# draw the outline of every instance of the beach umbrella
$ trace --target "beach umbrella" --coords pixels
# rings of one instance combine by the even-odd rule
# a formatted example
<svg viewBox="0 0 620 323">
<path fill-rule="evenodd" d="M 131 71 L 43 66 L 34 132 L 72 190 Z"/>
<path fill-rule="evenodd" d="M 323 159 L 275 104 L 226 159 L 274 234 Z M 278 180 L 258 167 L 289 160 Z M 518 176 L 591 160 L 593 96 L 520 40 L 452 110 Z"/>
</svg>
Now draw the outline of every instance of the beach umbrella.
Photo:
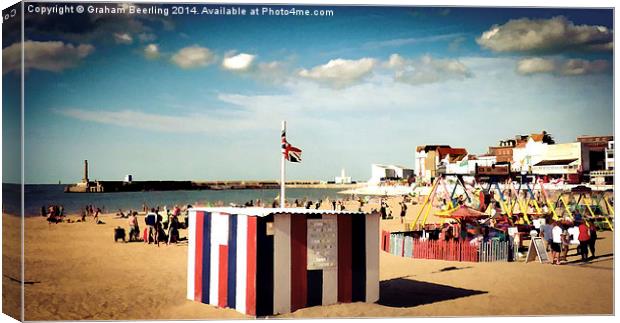
<svg viewBox="0 0 620 323">
<path fill-rule="evenodd" d="M 460 220 L 475 220 L 482 219 L 488 217 L 488 215 L 484 213 L 464 205 L 454 209 L 454 211 L 448 213 L 442 214 L 435 214 L 438 216 L 442 217 L 455 219 Z"/>
</svg>

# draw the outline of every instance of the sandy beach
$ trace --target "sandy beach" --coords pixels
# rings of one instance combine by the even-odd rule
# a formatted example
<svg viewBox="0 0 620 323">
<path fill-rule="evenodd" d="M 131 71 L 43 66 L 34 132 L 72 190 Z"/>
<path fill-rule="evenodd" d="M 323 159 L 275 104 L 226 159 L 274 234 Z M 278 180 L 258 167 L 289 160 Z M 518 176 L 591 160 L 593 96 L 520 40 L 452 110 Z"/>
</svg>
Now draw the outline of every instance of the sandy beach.
<svg viewBox="0 0 620 323">
<path fill-rule="evenodd" d="M 174 245 L 148 245 L 141 242 L 127 243 L 114 243 L 112 230 L 118 226 L 128 228 L 127 220 L 106 215 L 102 217 L 105 224 L 96 225 L 91 219 L 85 223 L 63 223 L 50 225 L 41 217 L 25 218 L 25 320 L 196 319 L 237 319 L 252 318 L 229 309 L 224 309 L 185 300 L 187 242 Z M 511 262 L 483 263 L 456 262 L 403 258 L 380 252 L 380 301 L 374 304 L 358 303 L 306 308 L 278 317 L 297 318 L 340 317 L 414 317 L 445 316 L 613 314 L 613 231 L 600 232 L 597 244 L 598 258 L 586 264 L 579 263 L 573 248 L 569 253 L 568 263 L 561 266 L 535 263 Z M 13 295 L 19 295 L 19 268 L 12 265 L 18 260 L 19 249 L 6 243 L 19 237 L 19 218 L 3 214 L 3 306 L 6 312 L 15 312 L 19 306 Z M 399 217 L 382 221 L 382 227 L 394 230 L 402 227 Z M 407 214 L 406 221 L 414 220 L 418 206 L 412 206 Z M 185 236 L 185 230 L 181 230 L 181 237 Z"/>
</svg>

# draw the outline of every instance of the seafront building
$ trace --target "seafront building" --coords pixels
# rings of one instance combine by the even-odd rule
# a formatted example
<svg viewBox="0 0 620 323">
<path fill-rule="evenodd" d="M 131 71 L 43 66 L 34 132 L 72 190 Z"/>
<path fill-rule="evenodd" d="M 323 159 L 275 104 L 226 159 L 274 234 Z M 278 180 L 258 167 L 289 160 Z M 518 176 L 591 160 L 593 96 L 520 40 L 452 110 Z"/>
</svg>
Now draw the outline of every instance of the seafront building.
<svg viewBox="0 0 620 323">
<path fill-rule="evenodd" d="M 413 169 L 398 165 L 393 165 L 371 164 L 371 177 L 368 182 L 371 184 L 376 184 L 384 181 L 391 180 L 407 180 L 414 177 L 414 171 Z"/>
<path fill-rule="evenodd" d="M 605 170 L 614 170 L 614 141 L 612 140 L 608 142 L 608 146 L 605 150 Z"/>
<path fill-rule="evenodd" d="M 453 148 L 448 145 L 425 145 L 416 147 L 415 172 L 418 181 L 429 182 L 439 175 L 444 174 L 476 175 L 478 167 L 490 167 L 501 165 L 509 168 L 510 172 L 514 174 L 523 174 L 538 175 L 549 180 L 553 179 L 571 183 L 592 182 L 596 176 L 603 179 L 597 179 L 597 183 L 607 183 L 613 181 L 614 151 L 614 145 L 613 136 L 578 136 L 574 142 L 564 143 L 556 143 L 550 135 L 544 132 L 525 135 L 517 135 L 513 138 L 500 140 L 497 146 L 489 146 L 488 153 L 478 156 L 470 154 L 463 148 Z"/>
<path fill-rule="evenodd" d="M 463 148 L 453 148 L 448 145 L 425 145 L 416 147 L 415 167 L 414 168 L 416 177 L 427 180 L 434 178 L 438 175 L 438 172 L 445 172 L 445 168 L 447 164 L 460 162 L 464 158 L 467 156 L 467 150 Z"/>
<path fill-rule="evenodd" d="M 351 176 L 346 176 L 346 173 L 344 167 L 342 170 L 341 168 L 341 172 L 340 176 L 336 176 L 334 182 L 336 184 L 350 184 L 352 183 L 352 179 Z"/>
</svg>

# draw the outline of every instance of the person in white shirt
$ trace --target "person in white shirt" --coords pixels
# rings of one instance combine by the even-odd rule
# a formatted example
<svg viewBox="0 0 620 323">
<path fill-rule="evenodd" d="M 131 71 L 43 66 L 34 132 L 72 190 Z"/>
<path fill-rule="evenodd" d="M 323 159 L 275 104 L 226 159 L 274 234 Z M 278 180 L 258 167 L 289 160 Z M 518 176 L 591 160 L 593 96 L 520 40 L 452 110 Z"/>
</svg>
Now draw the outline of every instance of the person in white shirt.
<svg viewBox="0 0 620 323">
<path fill-rule="evenodd" d="M 553 260 L 552 264 L 560 265 L 559 257 L 560 255 L 562 244 L 562 234 L 563 230 L 562 229 L 557 221 L 553 222 L 552 236 L 553 236 L 551 248 L 552 252 L 552 256 Z"/>
<path fill-rule="evenodd" d="M 578 226 L 575 226 L 571 227 L 567 230 L 569 235 L 570 235 L 570 240 L 569 244 L 572 245 L 580 245 L 580 243 L 578 239 L 579 233 L 579 228 Z"/>
</svg>

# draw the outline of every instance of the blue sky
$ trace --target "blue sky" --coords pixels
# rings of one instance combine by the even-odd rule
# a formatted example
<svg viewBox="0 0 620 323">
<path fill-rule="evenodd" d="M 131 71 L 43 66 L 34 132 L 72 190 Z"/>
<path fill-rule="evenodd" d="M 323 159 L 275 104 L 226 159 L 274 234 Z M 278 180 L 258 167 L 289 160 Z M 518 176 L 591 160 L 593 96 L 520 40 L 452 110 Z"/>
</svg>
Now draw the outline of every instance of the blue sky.
<svg viewBox="0 0 620 323">
<path fill-rule="evenodd" d="M 307 7 L 311 9 L 333 9 L 333 17 L 233 16 L 161 16 L 101 15 L 27 16 L 26 21 L 26 49 L 33 57 L 26 61 L 25 168 L 27 183 L 75 182 L 81 179 L 82 160 L 89 159 L 92 179 L 117 180 L 130 173 L 137 180 L 176 179 L 277 179 L 279 175 L 280 120 L 287 120 L 289 142 L 303 150 L 303 163 L 287 165 L 288 179 L 332 179 L 343 167 L 358 181 L 370 177 L 370 163 L 400 164 L 413 167 L 415 146 L 426 144 L 450 144 L 480 155 L 501 139 L 546 130 L 560 142 L 568 142 L 583 134 L 610 134 L 613 130 L 612 54 L 613 18 L 612 10 L 509 9 L 511 8 L 336 7 Z M 10 62 L 3 65 L 4 84 L 17 76 Z M 11 44 L 4 43 L 3 54 L 11 56 Z"/>
</svg>

